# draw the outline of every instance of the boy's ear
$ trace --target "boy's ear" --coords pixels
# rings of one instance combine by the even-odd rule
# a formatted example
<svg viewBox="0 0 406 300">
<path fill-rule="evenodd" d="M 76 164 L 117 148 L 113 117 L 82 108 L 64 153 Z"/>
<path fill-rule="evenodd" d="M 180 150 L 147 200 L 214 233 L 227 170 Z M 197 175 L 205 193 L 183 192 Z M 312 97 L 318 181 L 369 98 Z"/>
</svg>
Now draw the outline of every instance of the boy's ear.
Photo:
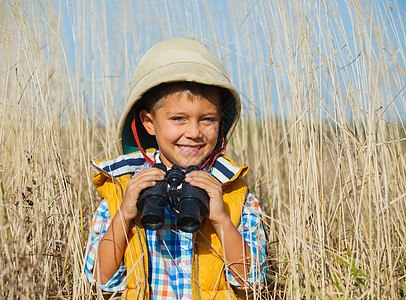
<svg viewBox="0 0 406 300">
<path fill-rule="evenodd" d="M 152 114 L 147 111 L 143 109 L 139 112 L 139 116 L 140 120 L 147 132 L 151 135 L 155 135 L 154 121 L 153 120 Z"/>
</svg>

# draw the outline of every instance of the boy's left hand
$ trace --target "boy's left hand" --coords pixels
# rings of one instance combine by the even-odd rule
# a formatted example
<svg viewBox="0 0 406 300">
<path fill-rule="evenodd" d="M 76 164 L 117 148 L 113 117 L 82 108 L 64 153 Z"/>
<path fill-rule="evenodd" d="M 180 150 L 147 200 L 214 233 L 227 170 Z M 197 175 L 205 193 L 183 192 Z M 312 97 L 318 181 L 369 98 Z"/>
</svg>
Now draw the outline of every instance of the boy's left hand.
<svg viewBox="0 0 406 300">
<path fill-rule="evenodd" d="M 206 172 L 202 171 L 194 171 L 189 173 L 185 177 L 185 181 L 189 183 L 193 186 L 198 187 L 206 191 L 210 199 L 209 204 L 209 213 L 208 217 L 213 225 L 222 223 L 227 216 L 224 209 L 223 194 L 221 184 L 217 181 L 210 175 Z"/>
</svg>

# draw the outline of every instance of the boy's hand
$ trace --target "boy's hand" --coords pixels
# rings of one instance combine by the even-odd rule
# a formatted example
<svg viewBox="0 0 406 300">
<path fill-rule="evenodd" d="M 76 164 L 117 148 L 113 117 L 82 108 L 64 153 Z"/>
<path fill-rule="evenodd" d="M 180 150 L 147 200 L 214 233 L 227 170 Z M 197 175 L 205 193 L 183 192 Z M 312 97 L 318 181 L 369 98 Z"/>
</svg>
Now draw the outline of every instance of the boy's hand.
<svg viewBox="0 0 406 300">
<path fill-rule="evenodd" d="M 227 216 L 224 209 L 223 194 L 221 184 L 217 181 L 210 175 L 206 172 L 202 171 L 195 171 L 188 173 L 185 177 L 185 181 L 189 183 L 193 186 L 198 187 L 206 191 L 210 199 L 209 204 L 209 213 L 208 217 L 213 225 L 219 224 L 226 220 Z"/>
<path fill-rule="evenodd" d="M 134 177 L 128 182 L 123 201 L 122 202 L 120 208 L 122 212 L 125 222 L 131 222 L 138 214 L 138 210 L 136 206 L 139 197 L 142 190 L 153 186 L 157 183 L 155 182 L 164 180 L 165 176 L 165 172 L 157 168 L 148 168 L 134 175 Z"/>
</svg>

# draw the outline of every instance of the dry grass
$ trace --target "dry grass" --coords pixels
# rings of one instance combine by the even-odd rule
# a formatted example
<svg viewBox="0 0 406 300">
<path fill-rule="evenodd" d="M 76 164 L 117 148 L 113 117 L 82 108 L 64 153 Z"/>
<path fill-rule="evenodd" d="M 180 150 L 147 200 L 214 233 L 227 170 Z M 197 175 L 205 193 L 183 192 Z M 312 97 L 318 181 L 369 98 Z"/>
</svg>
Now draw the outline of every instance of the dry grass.
<svg viewBox="0 0 406 300">
<path fill-rule="evenodd" d="M 96 1 L 21 3 L 17 1 L 0 2 L 0 174 L 1 198 L 0 221 L 0 298 L 90 298 L 93 292 L 83 273 L 83 261 L 90 220 L 99 200 L 92 186 L 90 159 L 116 156 L 115 132 L 118 116 L 123 107 L 129 80 L 142 53 L 158 40 L 180 34 L 200 38 L 221 57 L 243 97 L 244 105 L 243 117 L 227 152 L 236 160 L 251 165 L 249 181 L 266 212 L 264 219 L 269 236 L 270 286 L 262 298 L 400 298 L 406 295 L 405 270 L 406 258 L 406 167 L 405 102 L 406 66 L 404 12 L 393 1 L 328 1 L 232 1 L 218 5 L 215 1 L 199 2 L 143 1 L 113 5 Z"/>
</svg>

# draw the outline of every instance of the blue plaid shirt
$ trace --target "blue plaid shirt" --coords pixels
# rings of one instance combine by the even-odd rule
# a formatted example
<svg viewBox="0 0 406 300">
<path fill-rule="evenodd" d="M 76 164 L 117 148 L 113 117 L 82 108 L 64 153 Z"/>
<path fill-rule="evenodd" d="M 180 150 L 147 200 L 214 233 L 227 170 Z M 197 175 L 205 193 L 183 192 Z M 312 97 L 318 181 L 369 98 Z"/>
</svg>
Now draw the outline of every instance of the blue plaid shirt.
<svg viewBox="0 0 406 300">
<path fill-rule="evenodd" d="M 176 220 L 177 214 L 167 205 L 165 212 L 165 226 L 159 231 L 146 230 L 149 258 L 149 278 L 151 299 L 192 299 L 191 280 L 193 253 L 193 245 L 192 238 L 193 234 L 180 231 L 176 226 Z M 249 246 L 251 251 L 252 263 L 249 278 L 250 285 L 264 283 L 266 258 L 265 251 L 265 236 L 263 227 L 260 220 L 261 212 L 258 201 L 252 194 L 248 192 L 246 198 L 241 220 L 238 229 Z M 92 220 L 85 266 L 85 272 L 89 280 L 94 284 L 96 283 L 92 272 L 99 243 L 111 222 L 107 202 L 103 201 L 98 208 Z M 124 291 L 125 285 L 126 268 L 123 261 L 115 274 L 105 285 L 98 285 L 101 289 L 111 292 Z M 225 277 L 230 284 L 240 289 L 250 288 L 240 285 L 227 268 Z M 146 163 L 138 172 L 150 166 Z M 159 161 L 158 155 L 154 155 L 155 161 Z"/>
</svg>

